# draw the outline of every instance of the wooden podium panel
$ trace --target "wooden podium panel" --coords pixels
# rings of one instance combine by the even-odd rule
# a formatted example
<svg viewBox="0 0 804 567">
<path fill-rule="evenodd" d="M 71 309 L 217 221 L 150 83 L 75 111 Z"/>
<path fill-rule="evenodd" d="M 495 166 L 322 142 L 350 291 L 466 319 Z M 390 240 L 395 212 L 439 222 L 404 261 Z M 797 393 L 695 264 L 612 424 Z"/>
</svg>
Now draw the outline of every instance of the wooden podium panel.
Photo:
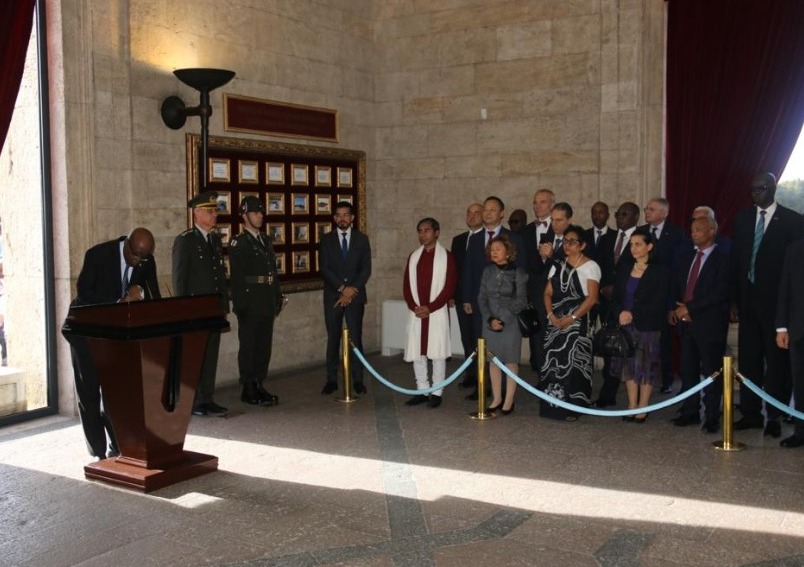
<svg viewBox="0 0 804 567">
<path fill-rule="evenodd" d="M 85 477 L 147 492 L 190 478 L 217 470 L 217 457 L 183 450 L 209 334 L 229 327 L 216 294 L 107 305 L 72 307 L 61 331 L 67 338 L 86 340 L 101 384 L 103 400 L 118 441 L 120 456 L 85 466 Z"/>
</svg>

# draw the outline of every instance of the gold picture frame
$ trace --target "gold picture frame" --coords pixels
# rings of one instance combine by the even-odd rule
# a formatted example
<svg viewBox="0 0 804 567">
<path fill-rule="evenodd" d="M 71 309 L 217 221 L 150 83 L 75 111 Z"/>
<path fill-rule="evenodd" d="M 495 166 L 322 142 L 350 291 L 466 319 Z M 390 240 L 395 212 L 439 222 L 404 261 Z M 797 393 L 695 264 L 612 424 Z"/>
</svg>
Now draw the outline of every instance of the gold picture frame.
<svg viewBox="0 0 804 567">
<path fill-rule="evenodd" d="M 353 174 L 351 168 L 347 168 L 337 167 L 337 188 L 351 188 L 353 185 Z"/>
<path fill-rule="evenodd" d="M 291 164 L 291 186 L 309 186 L 309 169 L 308 165 L 304 164 Z"/>
<path fill-rule="evenodd" d="M 310 242 L 309 224 L 305 222 L 293 222 L 292 225 L 292 244 L 305 244 Z"/>
<path fill-rule="evenodd" d="M 238 175 L 239 183 L 244 184 L 259 184 L 259 162 L 251 160 L 238 160 Z"/>
<path fill-rule="evenodd" d="M 268 215 L 285 215 L 285 197 L 284 193 L 270 192 L 266 194 L 266 211 Z"/>
<path fill-rule="evenodd" d="M 266 183 L 269 185 L 285 185 L 285 164 L 280 162 L 266 162 L 265 166 L 266 176 Z"/>
<path fill-rule="evenodd" d="M 210 182 L 225 182 L 227 183 L 231 181 L 230 164 L 230 160 L 222 158 L 211 158 L 209 160 L 209 166 L 208 177 Z"/>
<path fill-rule="evenodd" d="M 294 215 L 305 215 L 309 214 L 309 195 L 304 193 L 292 193 L 291 196 L 292 211 L 290 212 Z"/>
<path fill-rule="evenodd" d="M 230 215 L 232 210 L 231 207 L 231 191 L 217 191 L 217 210 L 218 214 L 223 215 Z"/>
<path fill-rule="evenodd" d="M 321 166 L 318 165 L 314 166 L 315 184 L 316 187 L 332 187 L 332 168 L 329 166 Z"/>
<path fill-rule="evenodd" d="M 332 223 L 328 221 L 326 222 L 316 222 L 316 243 L 320 243 L 324 235 L 332 231 Z"/>
<path fill-rule="evenodd" d="M 310 251 L 292 251 L 292 273 L 306 273 L 311 271 L 310 263 Z"/>
<path fill-rule="evenodd" d="M 268 223 L 267 228 L 267 233 L 270 237 L 273 244 L 279 246 L 284 245 L 286 241 L 285 236 L 285 223 Z"/>
</svg>

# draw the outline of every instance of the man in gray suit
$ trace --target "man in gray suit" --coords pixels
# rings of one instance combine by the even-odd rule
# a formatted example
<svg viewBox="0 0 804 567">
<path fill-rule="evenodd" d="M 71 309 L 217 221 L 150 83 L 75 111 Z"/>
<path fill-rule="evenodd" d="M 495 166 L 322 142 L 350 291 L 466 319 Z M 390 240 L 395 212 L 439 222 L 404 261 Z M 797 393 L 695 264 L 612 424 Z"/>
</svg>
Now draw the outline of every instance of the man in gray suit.
<svg viewBox="0 0 804 567">
<path fill-rule="evenodd" d="M 323 236 L 319 246 L 320 272 L 324 281 L 323 301 L 324 305 L 324 319 L 328 337 L 326 355 L 327 378 L 321 394 L 330 394 L 338 389 L 337 383 L 342 325 L 345 318 L 351 341 L 362 353 L 362 325 L 364 312 L 367 301 L 366 286 L 371 274 L 371 251 L 368 237 L 353 227 L 354 213 L 352 204 L 346 200 L 336 203 L 334 214 L 335 230 Z M 363 367 L 352 354 L 353 387 L 356 393 L 361 394 L 367 392 L 363 380 Z"/>
<path fill-rule="evenodd" d="M 220 307 L 225 313 L 229 312 L 225 270 L 223 264 L 221 239 L 219 234 L 212 230 L 216 227 L 218 207 L 217 193 L 213 191 L 206 191 L 189 200 L 188 207 L 192 210 L 194 227 L 185 231 L 175 238 L 172 253 L 172 280 L 176 296 L 192 296 L 208 294 L 218 294 L 220 298 Z M 215 403 L 213 398 L 220 342 L 220 332 L 212 332 L 209 337 L 193 409 L 193 415 L 206 416 L 221 416 L 227 414 L 227 409 Z"/>
</svg>

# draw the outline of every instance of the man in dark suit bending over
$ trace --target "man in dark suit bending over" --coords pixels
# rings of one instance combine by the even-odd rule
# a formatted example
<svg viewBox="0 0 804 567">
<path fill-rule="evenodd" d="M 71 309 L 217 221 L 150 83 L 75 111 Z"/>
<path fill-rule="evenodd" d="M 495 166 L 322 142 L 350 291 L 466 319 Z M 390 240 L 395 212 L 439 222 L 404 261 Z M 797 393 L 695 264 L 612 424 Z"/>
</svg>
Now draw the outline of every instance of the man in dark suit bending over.
<svg viewBox="0 0 804 567">
<path fill-rule="evenodd" d="M 136 228 L 126 237 L 122 236 L 116 239 L 99 244 L 89 249 L 85 254 L 83 265 L 77 281 L 77 295 L 71 305 L 77 306 L 116 303 L 160 298 L 153 253 L 155 245 L 152 233 L 144 228 Z M 74 336 L 68 339 L 70 343 L 81 421 L 90 454 L 101 460 L 107 458 L 107 434 L 108 434 L 108 456 L 115 456 L 118 452 L 116 439 L 107 415 L 103 407 L 99 379 L 85 338 Z"/>
<path fill-rule="evenodd" d="M 319 250 L 320 270 L 324 283 L 323 299 L 325 324 L 328 336 L 326 355 L 327 378 L 321 394 L 330 394 L 338 389 L 337 383 L 342 326 L 345 318 L 351 341 L 362 353 L 362 325 L 364 312 L 367 301 L 366 286 L 371 274 L 371 251 L 368 237 L 353 227 L 354 214 L 352 204 L 346 200 L 336 203 L 334 214 L 336 229 L 323 236 Z M 363 380 L 363 367 L 352 354 L 353 387 L 356 393 L 361 394 L 367 392 Z"/>
<path fill-rule="evenodd" d="M 735 220 L 732 248 L 732 319 L 739 322 L 738 347 L 739 371 L 779 401 L 788 402 L 791 393 L 790 362 L 786 352 L 777 346 L 775 316 L 783 263 L 788 246 L 804 235 L 804 220 L 801 215 L 775 202 L 776 180 L 772 173 L 762 173 L 753 178 L 749 191 L 754 207 L 738 212 Z M 735 431 L 763 427 L 762 406 L 760 398 L 746 389 L 741 389 L 740 396 L 741 419 L 734 424 Z M 774 437 L 781 437 L 780 411 L 768 405 L 764 434 Z"/>
</svg>

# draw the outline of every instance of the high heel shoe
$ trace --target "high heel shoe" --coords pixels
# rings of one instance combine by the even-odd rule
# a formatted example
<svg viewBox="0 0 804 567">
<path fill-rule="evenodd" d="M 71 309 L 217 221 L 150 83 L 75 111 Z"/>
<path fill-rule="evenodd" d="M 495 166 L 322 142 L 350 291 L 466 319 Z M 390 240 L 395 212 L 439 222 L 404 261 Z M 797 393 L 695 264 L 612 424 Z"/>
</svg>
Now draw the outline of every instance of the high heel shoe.
<svg viewBox="0 0 804 567">
<path fill-rule="evenodd" d="M 500 410 L 503 404 L 503 402 L 501 402 L 497 405 L 492 407 L 487 407 L 487 411 L 492 413 L 496 412 Z"/>
<path fill-rule="evenodd" d="M 500 410 L 503 415 L 509 415 L 514 412 L 515 406 L 515 404 L 512 404 L 510 409 L 506 410 L 507 409 L 502 409 Z"/>
<path fill-rule="evenodd" d="M 641 417 L 634 417 L 633 420 L 634 423 L 642 424 L 645 423 L 648 418 L 648 417 L 647 413 L 646 415 L 640 418 Z"/>
</svg>

